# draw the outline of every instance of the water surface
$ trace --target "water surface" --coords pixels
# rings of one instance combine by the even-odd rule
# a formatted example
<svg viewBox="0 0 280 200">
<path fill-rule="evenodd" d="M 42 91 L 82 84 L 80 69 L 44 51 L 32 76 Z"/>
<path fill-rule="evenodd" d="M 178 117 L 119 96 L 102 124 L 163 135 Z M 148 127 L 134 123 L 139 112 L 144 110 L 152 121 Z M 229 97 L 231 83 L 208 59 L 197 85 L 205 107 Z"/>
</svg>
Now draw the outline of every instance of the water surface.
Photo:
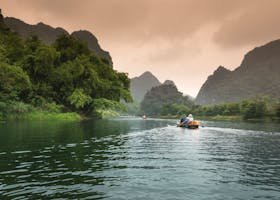
<svg viewBox="0 0 280 200">
<path fill-rule="evenodd" d="M 13 122 L 0 124 L 0 199 L 126 199 L 247 199 L 280 199 L 280 124 L 265 124 L 218 122 L 205 122 L 205 127 L 198 130 L 191 130 L 175 127 L 176 120 L 164 120 L 118 119 L 69 123 L 45 122 Z"/>
</svg>

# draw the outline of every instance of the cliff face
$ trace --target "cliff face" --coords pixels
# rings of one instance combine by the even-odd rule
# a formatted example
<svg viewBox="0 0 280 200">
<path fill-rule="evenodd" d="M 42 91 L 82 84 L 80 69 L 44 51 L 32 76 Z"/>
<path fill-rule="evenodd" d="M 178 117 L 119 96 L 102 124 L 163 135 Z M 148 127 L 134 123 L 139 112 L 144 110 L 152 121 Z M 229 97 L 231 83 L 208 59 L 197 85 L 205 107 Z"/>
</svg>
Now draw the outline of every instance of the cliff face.
<svg viewBox="0 0 280 200">
<path fill-rule="evenodd" d="M 2 14 L 2 10 L 0 8 L 0 25 L 1 29 L 5 27 L 4 20 L 4 18 Z"/>
<path fill-rule="evenodd" d="M 79 30 L 81 31 L 76 31 L 71 34 L 73 37 L 86 42 L 87 43 L 90 50 L 94 52 L 99 56 L 106 59 L 110 63 L 108 64 L 113 65 L 112 59 L 109 53 L 109 52 L 103 50 L 100 46 L 97 39 L 91 32 L 84 30 Z"/>
<path fill-rule="evenodd" d="M 132 96 L 134 100 L 135 101 L 139 103 L 142 101 L 147 91 L 148 91 L 153 87 L 161 85 L 160 81 L 150 72 L 146 72 L 144 73 L 138 77 L 132 78 L 131 81 L 131 85 L 130 89 Z"/>
<path fill-rule="evenodd" d="M 54 42 L 59 35 L 65 34 L 69 34 L 67 31 L 62 28 L 54 28 L 41 22 L 35 25 L 31 25 L 24 22 L 18 19 L 11 17 L 5 17 L 4 20 L 5 24 L 13 31 L 24 37 L 27 37 L 31 35 L 37 35 L 41 41 L 42 40 L 45 43 L 51 45 L 49 44 L 55 43 Z M 102 58 L 106 59 L 110 65 L 113 65 L 112 59 L 109 53 L 101 48 L 96 37 L 91 33 L 89 31 L 79 30 L 81 31 L 76 31 L 71 34 L 74 37 L 87 43 L 88 46 L 91 51 Z"/>
<path fill-rule="evenodd" d="M 27 37 L 31 35 L 36 35 L 44 42 L 49 45 L 54 42 L 59 35 L 64 34 L 68 34 L 67 31 L 61 28 L 54 28 L 50 26 L 43 23 L 39 23 L 35 25 L 31 25 L 24 22 L 18 19 L 11 17 L 5 17 L 4 22 L 5 20 L 5 24 L 13 31 L 16 32 L 20 35 L 24 37 Z"/>
<path fill-rule="evenodd" d="M 214 73 L 215 74 L 209 76 L 207 80 L 201 88 L 196 98 L 196 103 L 201 105 L 212 104 L 216 104 L 230 102 L 236 102 L 259 95 L 265 95 L 274 98 L 280 98 L 280 40 L 276 40 L 265 45 L 254 49 L 246 54 L 240 66 L 233 71 L 229 71 L 223 67 L 219 67 Z"/>
</svg>

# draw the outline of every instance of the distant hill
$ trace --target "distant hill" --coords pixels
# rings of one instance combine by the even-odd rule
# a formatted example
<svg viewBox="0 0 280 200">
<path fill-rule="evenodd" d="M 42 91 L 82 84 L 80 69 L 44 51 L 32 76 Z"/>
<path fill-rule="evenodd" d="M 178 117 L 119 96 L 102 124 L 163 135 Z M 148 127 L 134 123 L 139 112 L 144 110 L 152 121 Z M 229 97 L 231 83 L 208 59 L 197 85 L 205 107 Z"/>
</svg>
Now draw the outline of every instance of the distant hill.
<svg viewBox="0 0 280 200">
<path fill-rule="evenodd" d="M 5 17 L 4 20 L 5 24 L 13 31 L 24 37 L 27 37 L 31 35 L 36 35 L 38 36 L 40 40 L 47 44 L 52 44 L 60 34 L 69 34 L 67 31 L 62 28 L 54 28 L 48 25 L 41 22 L 35 25 L 31 25 L 24 22 L 18 19 L 11 17 Z M 87 43 L 89 49 L 99 56 L 107 60 L 110 65 L 113 65 L 112 59 L 109 53 L 101 48 L 98 42 L 98 41 L 94 35 L 88 31 L 82 30 L 78 31 L 76 31 L 71 34 L 74 37 L 83 41 Z"/>
<path fill-rule="evenodd" d="M 228 102 L 236 102 L 256 96 L 262 95 L 269 96 L 273 98 L 280 98 L 280 40 L 275 40 L 263 46 L 255 48 L 246 54 L 240 66 L 233 71 L 231 71 L 221 66 L 211 75 L 208 78 L 201 88 L 196 98 L 196 103 L 201 105 L 225 103 Z"/>
<path fill-rule="evenodd" d="M 131 84 L 130 89 L 132 96 L 134 100 L 135 101 L 139 103 L 143 100 L 144 96 L 146 93 L 148 91 L 153 87 L 161 85 L 161 83 L 152 73 L 147 71 L 148 72 L 144 72 L 143 74 L 138 77 L 132 78 L 131 80 Z"/>
<path fill-rule="evenodd" d="M 190 107 L 193 105 L 193 101 L 189 96 L 185 96 L 180 92 L 178 90 L 176 86 L 173 82 L 174 81 L 165 81 L 165 83 L 158 86 L 152 88 L 146 93 L 142 102 L 141 101 L 140 110 L 145 114 L 151 116 L 159 116 L 162 111 L 163 106 L 175 104 L 182 105 Z"/>
</svg>

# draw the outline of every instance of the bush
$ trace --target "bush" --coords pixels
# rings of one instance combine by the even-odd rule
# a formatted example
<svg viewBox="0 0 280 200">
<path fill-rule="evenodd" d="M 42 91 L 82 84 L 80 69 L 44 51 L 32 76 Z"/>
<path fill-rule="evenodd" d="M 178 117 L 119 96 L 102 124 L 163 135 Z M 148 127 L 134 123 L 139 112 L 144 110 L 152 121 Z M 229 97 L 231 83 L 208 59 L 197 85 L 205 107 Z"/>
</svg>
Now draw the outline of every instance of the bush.
<svg viewBox="0 0 280 200">
<path fill-rule="evenodd" d="M 113 117 L 118 116 L 120 112 L 124 112 L 127 111 L 125 105 L 119 102 L 114 101 L 102 98 L 98 98 L 100 99 L 94 99 L 92 105 L 92 111 L 93 109 L 92 115 L 96 117 L 101 118 Z"/>
<path fill-rule="evenodd" d="M 264 101 L 260 100 L 256 100 L 256 101 L 247 102 L 243 102 L 242 106 L 243 114 L 243 118 L 246 119 L 263 118 L 265 116 L 266 112 L 266 105 Z"/>
<path fill-rule="evenodd" d="M 54 113 L 43 111 L 37 111 L 30 113 L 24 118 L 31 120 L 48 120 L 65 121 L 77 121 L 81 120 L 81 118 L 79 114 L 71 112 L 69 113 Z"/>
<path fill-rule="evenodd" d="M 75 89 L 73 93 L 68 97 L 68 100 L 72 106 L 73 105 L 76 109 L 80 109 L 83 108 L 87 105 L 88 105 L 92 102 L 92 98 L 89 95 L 85 94 L 83 90 L 81 89 Z"/>
<path fill-rule="evenodd" d="M 184 105 L 180 104 L 164 104 L 161 108 L 160 113 L 162 116 L 175 115 L 180 115 L 190 113 L 190 108 Z"/>
<path fill-rule="evenodd" d="M 58 113 L 62 112 L 62 110 L 63 106 L 59 105 L 58 105 L 54 102 L 50 103 L 46 103 L 43 105 L 43 109 L 46 111 L 48 111 L 54 113 Z"/>
</svg>

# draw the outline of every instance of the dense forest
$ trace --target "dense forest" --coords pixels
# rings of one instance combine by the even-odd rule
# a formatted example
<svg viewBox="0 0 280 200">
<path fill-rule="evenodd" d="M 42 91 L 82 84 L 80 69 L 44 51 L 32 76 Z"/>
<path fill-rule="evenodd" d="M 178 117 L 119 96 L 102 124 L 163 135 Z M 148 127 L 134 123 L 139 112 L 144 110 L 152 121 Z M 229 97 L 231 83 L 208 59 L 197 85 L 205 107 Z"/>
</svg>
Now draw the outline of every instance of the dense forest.
<svg viewBox="0 0 280 200">
<path fill-rule="evenodd" d="M 24 39 L 17 34 L 8 29 L 3 20 L 3 16 L 0 14 L 0 119 L 15 118 L 30 116 L 34 117 L 34 113 L 40 116 L 46 116 L 50 113 L 67 113 L 77 117 L 77 113 L 81 116 L 99 116 L 105 114 L 109 111 L 123 110 L 124 108 L 120 101 L 130 102 L 132 99 L 129 91 L 130 81 L 126 73 L 120 73 L 113 69 L 108 60 L 99 57 L 89 50 L 85 43 L 66 34 L 59 36 L 53 45 L 46 45 L 35 36 Z"/>
</svg>

